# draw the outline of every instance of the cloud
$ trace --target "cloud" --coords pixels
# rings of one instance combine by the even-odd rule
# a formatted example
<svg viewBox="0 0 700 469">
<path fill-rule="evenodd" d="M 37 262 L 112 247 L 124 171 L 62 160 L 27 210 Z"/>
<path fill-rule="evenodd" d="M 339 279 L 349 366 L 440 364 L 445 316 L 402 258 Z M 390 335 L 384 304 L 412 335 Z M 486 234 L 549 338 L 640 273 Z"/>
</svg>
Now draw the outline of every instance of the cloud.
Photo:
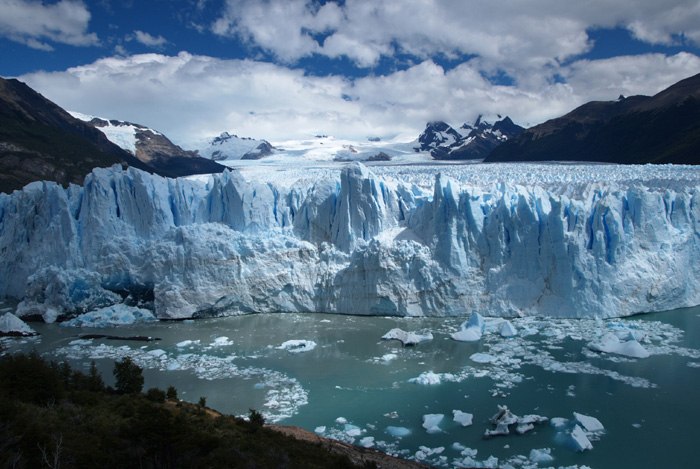
<svg viewBox="0 0 700 469">
<path fill-rule="evenodd" d="M 241 135 L 277 141 L 322 133 L 353 139 L 363 139 L 369 135 L 390 138 L 399 135 L 406 141 L 416 137 L 429 120 L 442 119 L 454 125 L 473 121 L 479 114 L 508 115 L 519 124 L 533 125 L 561 115 L 592 99 L 614 100 L 621 94 L 653 94 L 682 79 L 700 72 L 700 57 L 683 52 L 669 57 L 659 54 L 641 55 L 594 61 L 578 61 L 555 69 L 566 80 L 564 84 L 548 79 L 550 72 L 544 70 L 527 82 L 527 86 L 496 86 L 483 76 L 480 59 L 471 60 L 447 71 L 432 61 L 426 60 L 407 69 L 384 76 L 369 76 L 352 80 L 341 76 L 318 77 L 305 75 L 304 71 L 279 65 L 249 60 L 225 60 L 182 52 L 176 56 L 153 54 L 103 58 L 93 63 L 59 72 L 38 72 L 19 78 L 66 109 L 143 124 L 163 132 L 176 142 L 187 147 L 194 141 L 228 131 Z"/>
<path fill-rule="evenodd" d="M 46 5 L 39 1 L 15 0 L 0 0 L 0 36 L 5 37 L 13 41 L 21 43 L 33 48 L 50 51 L 54 49 L 50 42 L 67 44 L 77 46 L 86 46 L 99 45 L 97 34 L 87 32 L 91 15 L 82 1 L 76 0 L 62 0 L 57 3 Z"/>
<path fill-rule="evenodd" d="M 442 56 L 478 56 L 486 70 L 507 72 L 516 80 L 528 75 L 532 69 L 572 60 L 594 47 L 587 34 L 589 29 L 624 27 L 640 40 L 654 44 L 673 44 L 680 38 L 700 45 L 700 2 L 684 0 L 640 0 L 633 2 L 611 2 L 607 0 L 592 0 L 585 2 L 563 2 L 559 0 L 497 0 L 489 2 L 467 2 L 460 0 L 349 0 L 341 3 L 298 0 L 227 0 L 225 8 L 212 26 L 212 31 L 221 36 L 235 36 L 267 51 L 284 63 L 293 63 L 302 58 L 318 54 L 334 58 L 345 55 L 360 67 L 371 68 L 383 57 L 390 57 L 399 52 L 412 55 L 421 61 Z"/>
<path fill-rule="evenodd" d="M 161 35 L 155 37 L 148 33 L 136 29 L 132 35 L 127 36 L 126 40 L 129 41 L 134 40 L 148 47 L 160 50 L 169 42 Z"/>
</svg>

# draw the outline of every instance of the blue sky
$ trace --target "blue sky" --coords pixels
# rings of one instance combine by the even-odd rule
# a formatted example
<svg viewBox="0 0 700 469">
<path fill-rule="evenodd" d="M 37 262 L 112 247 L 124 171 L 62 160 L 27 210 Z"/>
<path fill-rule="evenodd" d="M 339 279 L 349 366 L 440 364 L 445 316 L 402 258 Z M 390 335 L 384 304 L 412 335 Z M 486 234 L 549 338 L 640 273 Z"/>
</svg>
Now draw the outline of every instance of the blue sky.
<svg viewBox="0 0 700 469">
<path fill-rule="evenodd" d="M 65 108 L 88 114 L 133 121 L 158 129 L 185 146 L 225 131 L 275 141 L 321 133 L 356 139 L 373 137 L 409 139 L 416 136 L 429 120 L 442 119 L 454 125 L 473 121 L 479 115 L 508 115 L 526 127 L 560 115 L 589 100 L 613 100 L 620 94 L 653 94 L 683 78 L 700 73 L 700 1 L 669 0 L 563 2 L 559 0 L 384 0 L 309 1 L 301 0 L 195 0 L 163 1 L 0 0 L 0 76 L 19 78 Z"/>
</svg>

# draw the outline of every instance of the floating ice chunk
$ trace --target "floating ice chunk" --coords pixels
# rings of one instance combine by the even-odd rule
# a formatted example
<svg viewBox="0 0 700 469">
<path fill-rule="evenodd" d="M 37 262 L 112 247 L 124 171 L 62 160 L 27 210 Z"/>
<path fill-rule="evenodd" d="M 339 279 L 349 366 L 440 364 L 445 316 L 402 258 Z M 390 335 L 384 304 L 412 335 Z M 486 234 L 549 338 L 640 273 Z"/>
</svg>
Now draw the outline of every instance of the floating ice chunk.
<svg viewBox="0 0 700 469">
<path fill-rule="evenodd" d="M 548 463 L 553 461 L 555 459 L 551 455 L 551 448 L 544 448 L 542 449 L 531 449 L 529 456 L 529 460 L 534 463 Z"/>
<path fill-rule="evenodd" d="M 176 344 L 176 347 L 181 348 L 182 348 L 193 345 L 199 344 L 200 341 L 198 340 L 186 340 Z"/>
<path fill-rule="evenodd" d="M 479 327 L 468 326 L 468 322 L 464 322 L 461 326 L 460 330 L 456 332 L 451 334 L 452 339 L 457 341 L 468 342 L 475 342 L 481 340 L 482 332 Z"/>
<path fill-rule="evenodd" d="M 286 350 L 290 353 L 298 353 L 310 351 L 316 348 L 317 344 L 313 341 L 307 340 L 290 340 L 286 341 L 276 348 L 282 350 Z"/>
<path fill-rule="evenodd" d="M 231 341 L 228 337 L 224 336 L 216 337 L 212 344 L 213 347 L 215 347 L 233 345 L 233 341 Z"/>
<path fill-rule="evenodd" d="M 411 430 L 405 427 L 393 426 L 390 426 L 386 427 L 386 432 L 392 436 L 397 437 L 404 437 L 411 434 Z"/>
<path fill-rule="evenodd" d="M 499 333 L 502 337 L 507 338 L 513 337 L 517 335 L 517 330 L 513 324 L 510 321 L 506 320 L 502 325 L 499 331 Z"/>
<path fill-rule="evenodd" d="M 588 416 L 574 412 L 574 416 L 575 420 L 585 431 L 590 432 L 594 432 L 603 431 L 604 427 L 600 421 L 594 417 Z"/>
<path fill-rule="evenodd" d="M 567 419 L 559 417 L 555 417 L 550 420 L 550 425 L 556 429 L 561 430 L 565 428 L 569 425 L 570 421 Z"/>
<path fill-rule="evenodd" d="M 369 436 L 362 438 L 359 442 L 359 446 L 365 447 L 366 448 L 370 448 L 374 446 L 374 437 Z"/>
<path fill-rule="evenodd" d="M 427 433 L 431 434 L 443 432 L 439 427 L 439 423 L 443 420 L 445 414 L 427 414 L 423 416 L 423 422 L 422 426 L 426 429 Z"/>
<path fill-rule="evenodd" d="M 356 437 L 361 435 L 362 434 L 362 430 L 357 426 L 350 424 L 345 424 L 344 427 L 344 431 L 348 436 L 352 437 Z"/>
<path fill-rule="evenodd" d="M 599 342 L 593 342 L 589 343 L 589 349 L 599 352 L 611 353 L 636 358 L 646 358 L 650 356 L 649 352 L 640 344 L 634 339 L 623 342 L 621 342 L 618 336 L 614 333 L 606 333 Z"/>
<path fill-rule="evenodd" d="M 314 429 L 314 432 L 318 434 L 322 434 L 325 433 L 326 429 L 326 426 L 319 426 Z"/>
<path fill-rule="evenodd" d="M 38 335 L 36 331 L 35 331 L 23 321 L 12 313 L 8 312 L 1 316 L 0 317 L 0 336 L 3 335 L 30 336 Z"/>
<path fill-rule="evenodd" d="M 432 340 L 434 336 L 430 332 L 423 334 L 412 332 L 406 332 L 399 328 L 392 329 L 381 338 L 387 340 L 392 340 L 392 339 L 401 341 L 404 346 L 416 345 L 421 342 Z"/>
<path fill-rule="evenodd" d="M 424 385 L 437 385 L 441 383 L 441 375 L 435 373 L 431 371 L 421 373 L 418 377 L 409 379 L 408 381 L 414 383 Z"/>
<path fill-rule="evenodd" d="M 475 353 L 470 356 L 470 360 L 480 363 L 484 364 L 493 363 L 497 361 L 497 357 L 494 356 L 486 353 Z"/>
<path fill-rule="evenodd" d="M 158 320 L 151 311 L 136 307 L 127 306 L 123 304 L 118 304 L 92 311 L 81 315 L 68 321 L 63 322 L 59 325 L 66 327 L 106 327 L 139 323 L 144 322 L 153 322 Z"/>
<path fill-rule="evenodd" d="M 147 352 L 148 354 L 149 355 L 162 360 L 167 358 L 167 354 L 164 350 L 160 349 L 156 349 Z"/>
<path fill-rule="evenodd" d="M 453 420 L 458 423 L 465 427 L 472 425 L 473 414 L 463 412 L 459 410 L 453 410 Z"/>
<path fill-rule="evenodd" d="M 398 355 L 394 353 L 390 353 L 382 356 L 381 359 L 382 361 L 387 362 L 394 360 L 398 357 Z"/>
<path fill-rule="evenodd" d="M 93 344 L 93 343 L 92 339 L 77 339 L 72 341 L 67 345 L 72 346 L 89 346 Z"/>
<path fill-rule="evenodd" d="M 418 460 L 423 460 L 433 455 L 440 454 L 446 449 L 443 447 L 431 448 L 421 445 L 418 450 L 415 454 L 415 458 Z"/>
<path fill-rule="evenodd" d="M 343 417 L 339 417 L 337 418 L 336 418 L 335 422 L 342 425 L 347 424 L 347 419 Z"/>
<path fill-rule="evenodd" d="M 484 438 L 489 438 L 494 436 L 507 435 L 510 433 L 509 427 L 515 424 L 517 434 L 523 434 L 534 429 L 534 424 L 538 424 L 548 420 L 548 418 L 533 414 L 520 417 L 512 413 L 507 406 L 499 406 L 499 412 L 491 418 L 491 422 L 495 425 L 495 429 L 485 431 Z"/>
<path fill-rule="evenodd" d="M 578 424 L 576 424 L 570 434 L 567 442 L 574 450 L 579 451 L 592 450 L 593 446 L 583 430 Z"/>
</svg>

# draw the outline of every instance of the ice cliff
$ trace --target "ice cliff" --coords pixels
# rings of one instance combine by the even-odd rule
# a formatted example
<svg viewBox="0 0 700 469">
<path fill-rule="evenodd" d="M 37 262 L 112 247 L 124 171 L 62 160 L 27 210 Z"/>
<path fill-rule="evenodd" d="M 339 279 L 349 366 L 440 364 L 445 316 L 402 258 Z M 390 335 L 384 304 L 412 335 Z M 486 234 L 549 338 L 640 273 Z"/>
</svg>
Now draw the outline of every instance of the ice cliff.
<svg viewBox="0 0 700 469">
<path fill-rule="evenodd" d="M 246 179 L 236 171 L 211 176 L 208 181 L 161 178 L 130 168 L 95 169 L 80 186 L 63 187 L 51 182 L 32 183 L 20 191 L 0 195 L 0 295 L 21 299 L 18 316 L 41 316 L 48 321 L 121 303 L 152 307 L 158 318 L 181 318 L 259 312 L 317 311 L 373 315 L 465 316 L 475 311 L 490 316 L 611 317 L 700 304 L 700 183 L 653 179 L 632 184 L 598 183 L 548 185 L 496 183 L 486 188 L 437 174 L 429 191 L 399 177 L 380 177 L 356 162 L 337 173 L 288 185 Z"/>
</svg>

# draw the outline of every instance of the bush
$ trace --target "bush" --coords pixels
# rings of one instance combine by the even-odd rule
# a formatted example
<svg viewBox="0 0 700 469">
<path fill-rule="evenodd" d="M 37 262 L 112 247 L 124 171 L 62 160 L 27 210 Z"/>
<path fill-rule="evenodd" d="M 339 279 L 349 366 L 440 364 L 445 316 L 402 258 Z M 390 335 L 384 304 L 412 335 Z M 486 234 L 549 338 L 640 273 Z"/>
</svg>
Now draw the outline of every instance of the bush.
<svg viewBox="0 0 700 469">
<path fill-rule="evenodd" d="M 206 398 L 204 397 L 200 397 L 198 404 L 201 407 L 205 407 L 206 405 Z"/>
<path fill-rule="evenodd" d="M 142 373 L 142 368 L 135 364 L 130 357 L 125 357 L 115 363 L 113 373 L 116 380 L 115 386 L 117 390 L 122 393 L 129 394 L 140 393 L 143 387 L 144 381 Z"/>
<path fill-rule="evenodd" d="M 250 413 L 249 414 L 249 422 L 255 426 L 261 427 L 264 425 L 265 421 L 263 415 L 259 412 L 254 409 L 249 409 Z"/>
<path fill-rule="evenodd" d="M 146 393 L 146 398 L 153 402 L 160 403 L 164 403 L 166 398 L 166 393 L 158 388 L 150 388 Z"/>
</svg>

